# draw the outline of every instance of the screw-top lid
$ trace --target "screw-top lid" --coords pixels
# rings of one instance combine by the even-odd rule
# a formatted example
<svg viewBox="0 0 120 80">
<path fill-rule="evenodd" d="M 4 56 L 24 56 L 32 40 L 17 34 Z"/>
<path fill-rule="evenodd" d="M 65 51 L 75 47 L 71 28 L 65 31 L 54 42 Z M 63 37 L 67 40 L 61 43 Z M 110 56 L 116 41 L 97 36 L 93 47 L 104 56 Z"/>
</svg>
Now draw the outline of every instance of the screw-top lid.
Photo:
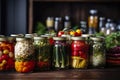
<svg viewBox="0 0 120 80">
<path fill-rule="evenodd" d="M 80 24 L 86 24 L 86 21 L 80 21 Z"/>
<path fill-rule="evenodd" d="M 42 40 L 46 38 L 43 37 L 34 37 L 34 40 Z"/>
<path fill-rule="evenodd" d="M 31 38 L 23 37 L 20 37 L 16 38 L 16 41 L 20 41 L 27 40 L 33 40 Z"/>
<path fill-rule="evenodd" d="M 99 20 L 105 20 L 105 17 L 100 17 Z"/>
<path fill-rule="evenodd" d="M 80 36 L 87 38 L 87 37 L 91 37 L 93 35 L 91 34 L 83 34 Z"/>
<path fill-rule="evenodd" d="M 0 41 L 7 41 L 6 37 L 0 37 Z"/>
<path fill-rule="evenodd" d="M 71 37 L 72 40 L 85 40 L 85 38 L 83 37 Z"/>
<path fill-rule="evenodd" d="M 91 40 L 96 41 L 103 41 L 105 39 L 102 37 L 90 37 Z"/>
<path fill-rule="evenodd" d="M 91 9 L 90 12 L 92 14 L 97 14 L 98 11 L 95 9 Z"/>
<path fill-rule="evenodd" d="M 53 40 L 66 40 L 66 38 L 64 37 L 53 37 Z"/>
</svg>

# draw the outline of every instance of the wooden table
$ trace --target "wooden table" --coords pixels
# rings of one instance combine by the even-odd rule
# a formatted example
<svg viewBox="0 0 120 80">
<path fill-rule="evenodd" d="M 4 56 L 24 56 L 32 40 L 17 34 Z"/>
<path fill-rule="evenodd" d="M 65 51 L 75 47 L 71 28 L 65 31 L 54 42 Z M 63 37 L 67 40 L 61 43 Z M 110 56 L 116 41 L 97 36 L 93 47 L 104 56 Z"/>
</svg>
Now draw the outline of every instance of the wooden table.
<svg viewBox="0 0 120 80">
<path fill-rule="evenodd" d="M 0 72 L 0 80 L 120 80 L 120 68 L 108 68 L 104 69 L 81 69 L 83 70 L 77 69 L 64 70 L 54 71 L 47 71 L 39 72 L 25 73 L 9 72 Z"/>
</svg>

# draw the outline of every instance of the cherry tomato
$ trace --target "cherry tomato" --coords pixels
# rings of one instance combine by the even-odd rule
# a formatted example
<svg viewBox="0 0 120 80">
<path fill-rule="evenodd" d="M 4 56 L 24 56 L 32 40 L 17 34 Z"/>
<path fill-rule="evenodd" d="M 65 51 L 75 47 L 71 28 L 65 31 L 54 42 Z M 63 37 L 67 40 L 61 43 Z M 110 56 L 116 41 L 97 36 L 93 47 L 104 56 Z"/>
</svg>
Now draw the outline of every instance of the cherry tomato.
<svg viewBox="0 0 120 80">
<path fill-rule="evenodd" d="M 64 31 L 59 31 L 58 33 L 58 37 L 61 37 L 64 33 Z"/>
<path fill-rule="evenodd" d="M 77 51 L 73 51 L 72 54 L 72 56 L 78 56 L 79 54 L 79 52 Z"/>
<path fill-rule="evenodd" d="M 87 59 L 87 54 L 82 52 L 83 51 L 79 51 L 79 56 L 85 59 Z"/>
<path fill-rule="evenodd" d="M 5 54 L 4 53 L 1 57 L 3 61 L 4 58 L 4 60 L 8 60 L 9 56 Z"/>
<path fill-rule="evenodd" d="M 53 45 L 54 43 L 54 41 L 51 37 L 49 40 L 50 45 Z"/>
<path fill-rule="evenodd" d="M 82 33 L 80 29 L 78 29 L 76 30 L 77 36 L 81 36 Z"/>
</svg>

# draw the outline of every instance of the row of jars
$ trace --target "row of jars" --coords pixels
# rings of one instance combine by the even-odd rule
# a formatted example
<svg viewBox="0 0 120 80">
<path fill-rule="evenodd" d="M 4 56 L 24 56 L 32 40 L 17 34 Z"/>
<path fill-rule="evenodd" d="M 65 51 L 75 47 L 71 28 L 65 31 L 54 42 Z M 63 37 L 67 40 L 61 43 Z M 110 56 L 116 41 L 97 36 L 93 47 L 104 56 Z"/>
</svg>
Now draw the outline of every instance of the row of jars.
<svg viewBox="0 0 120 80">
<path fill-rule="evenodd" d="M 9 39 L 9 43 L 8 40 L 7 41 L 6 37 L 0 37 L 0 71 L 4 71 L 11 70 L 15 69 L 17 72 L 30 72 L 34 70 L 37 71 L 51 70 L 62 69 L 66 69 L 73 68 L 82 69 L 91 67 L 91 68 L 95 67 L 97 68 L 101 67 L 105 67 L 105 52 L 104 43 L 104 39 L 102 38 L 91 37 L 89 42 L 88 35 L 86 39 L 83 35 L 83 37 L 73 37 L 69 38 L 64 36 L 65 37 L 52 37 L 43 35 L 40 37 L 36 37 L 32 38 L 28 37 L 17 37 L 15 43 L 12 43 Z"/>
</svg>

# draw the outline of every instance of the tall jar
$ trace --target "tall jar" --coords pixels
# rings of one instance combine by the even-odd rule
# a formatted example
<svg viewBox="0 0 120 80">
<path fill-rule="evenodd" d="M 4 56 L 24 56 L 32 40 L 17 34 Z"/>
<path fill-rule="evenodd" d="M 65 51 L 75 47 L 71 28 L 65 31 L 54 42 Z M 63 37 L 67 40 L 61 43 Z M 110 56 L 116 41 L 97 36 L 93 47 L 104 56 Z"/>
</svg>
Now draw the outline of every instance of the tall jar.
<svg viewBox="0 0 120 80">
<path fill-rule="evenodd" d="M 105 49 L 105 45 L 104 38 L 100 37 L 91 37 L 90 40 L 91 38 L 90 45 L 90 67 L 95 68 L 104 68 L 106 63 L 106 56 L 105 51 L 106 53 Z"/>
<path fill-rule="evenodd" d="M 14 68 L 14 46 L 11 42 L 10 44 L 6 37 L 0 37 L 0 71 L 7 71 L 15 69 Z"/>
<path fill-rule="evenodd" d="M 24 73 L 33 71 L 35 64 L 35 58 L 34 49 L 33 42 L 31 38 L 16 38 L 16 42 L 17 40 L 15 47 L 15 68 L 17 72 L 19 72 Z"/>
<path fill-rule="evenodd" d="M 88 64 L 88 45 L 86 41 L 85 42 L 85 38 L 81 37 L 72 37 L 71 40 L 72 38 L 71 49 L 71 67 L 77 69 L 82 68 L 80 69 L 84 69 L 87 68 Z"/>
<path fill-rule="evenodd" d="M 37 62 L 36 66 L 38 71 L 45 70 L 50 70 L 51 66 L 51 53 L 50 48 L 51 50 L 50 45 L 48 39 L 44 37 L 34 37 L 34 44 L 33 42 L 35 49 L 35 53 L 36 57 L 35 55 L 36 59 L 36 63 Z"/>
<path fill-rule="evenodd" d="M 93 9 L 91 11 L 90 9 L 90 14 L 88 18 L 88 29 L 89 27 L 88 32 L 90 34 L 94 34 L 98 32 L 98 13 L 97 15 L 98 11 Z"/>
<path fill-rule="evenodd" d="M 71 49 L 68 49 L 68 45 L 66 43 L 66 38 L 64 37 L 53 37 L 53 39 L 55 42 L 53 48 L 53 52 L 52 61 L 52 65 L 54 69 L 68 69 L 69 67 L 69 57 L 70 53 L 67 51 Z"/>
</svg>

